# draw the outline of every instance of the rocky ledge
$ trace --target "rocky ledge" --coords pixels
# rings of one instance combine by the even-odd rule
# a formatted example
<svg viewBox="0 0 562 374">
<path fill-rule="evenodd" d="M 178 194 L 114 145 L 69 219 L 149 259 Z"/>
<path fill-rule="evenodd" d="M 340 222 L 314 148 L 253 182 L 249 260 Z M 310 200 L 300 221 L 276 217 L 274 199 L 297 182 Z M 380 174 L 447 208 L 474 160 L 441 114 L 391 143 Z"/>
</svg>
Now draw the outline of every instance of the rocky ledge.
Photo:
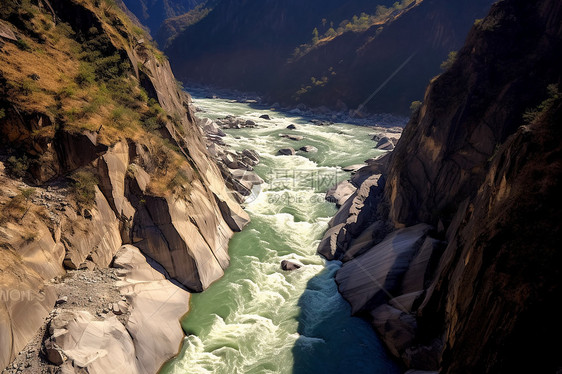
<svg viewBox="0 0 562 374">
<path fill-rule="evenodd" d="M 177 354 L 179 341 L 185 336 L 178 320 L 188 311 L 190 293 L 166 278 L 164 269 L 156 263 L 142 255 L 138 248 L 126 245 L 119 249 L 110 268 L 94 270 L 76 270 L 51 280 L 50 285 L 58 295 L 55 308 L 45 320 L 45 324 L 16 358 L 12 365 L 2 372 L 6 374 L 23 372 L 48 373 L 56 371 L 64 373 L 107 373 L 111 372 L 134 373 L 155 373 L 165 361 Z"/>
</svg>

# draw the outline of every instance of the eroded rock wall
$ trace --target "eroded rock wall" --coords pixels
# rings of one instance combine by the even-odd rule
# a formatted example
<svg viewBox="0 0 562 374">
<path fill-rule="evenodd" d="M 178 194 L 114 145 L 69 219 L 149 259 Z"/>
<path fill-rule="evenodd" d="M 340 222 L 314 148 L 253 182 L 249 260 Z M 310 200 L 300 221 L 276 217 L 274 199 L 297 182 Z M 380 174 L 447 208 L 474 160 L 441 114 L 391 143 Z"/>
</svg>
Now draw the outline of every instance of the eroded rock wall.
<svg viewBox="0 0 562 374">
<path fill-rule="evenodd" d="M 555 372 L 562 366 L 554 343 L 561 328 L 554 306 L 560 293 L 559 249 L 561 200 L 558 195 L 562 175 L 560 145 L 562 62 L 562 4 L 551 0 L 533 2 L 506 0 L 495 3 L 487 17 L 476 22 L 452 67 L 430 83 L 422 107 L 412 117 L 386 166 L 382 168 L 383 190 L 377 189 L 372 197 L 383 194 L 375 208 L 370 208 L 370 227 L 344 241 L 332 230 L 332 249 L 345 263 L 336 276 L 340 289 L 355 311 L 368 319 L 392 352 L 410 368 L 448 373 Z M 414 230 L 420 223 L 432 226 L 404 258 L 398 255 L 407 238 L 402 230 Z M 346 215 L 345 203 L 336 217 Z"/>
<path fill-rule="evenodd" d="M 195 123 L 189 96 L 179 88 L 168 63 L 143 36 L 131 33 L 124 18 L 115 15 L 116 9 L 93 1 L 72 0 L 44 1 L 27 4 L 35 13 L 14 5 L 7 21 L 1 25 L 33 46 L 17 48 L 15 40 L 1 43 L 0 89 L 2 93 L 17 89 L 13 71 L 33 69 L 21 61 L 35 61 L 35 44 L 45 43 L 51 53 L 62 53 L 51 33 L 33 34 L 34 25 L 22 21 L 20 17 L 47 14 L 53 25 L 67 25 L 69 43 L 86 43 L 91 35 L 103 35 L 95 40 L 104 55 L 116 57 L 132 70 L 121 79 L 144 89 L 148 104 L 162 108 L 158 118 L 160 126 L 147 139 L 100 120 L 92 130 L 71 124 L 65 113 L 54 116 L 49 105 L 36 105 L 40 100 L 61 106 L 61 94 L 39 88 L 51 78 L 44 74 L 29 74 L 38 82 L 22 102 L 3 95 L 0 99 L 1 112 L 0 125 L 2 154 L 0 176 L 3 186 L 0 196 L 1 219 L 0 288 L 3 302 L 0 306 L 0 367 L 6 366 L 34 335 L 54 305 L 56 297 L 45 283 L 64 274 L 65 269 L 108 267 L 122 244 L 133 244 L 162 265 L 162 272 L 190 291 L 202 291 L 221 276 L 229 263 L 228 243 L 234 232 L 240 231 L 250 219 L 227 189 L 221 172 L 206 147 L 201 129 Z M 73 188 L 76 172 L 87 172 L 93 182 L 91 204 L 83 204 Z M 30 160 L 22 179 L 4 169 L 14 151 Z M 169 177 L 174 173 L 180 173 L 175 189 L 162 187 L 160 179 Z M 84 63 L 67 55 L 62 63 L 72 70 Z M 138 330 L 136 340 L 143 340 L 144 350 L 151 350 L 146 333 Z M 156 366 L 146 366 L 143 372 L 152 372 L 175 351 L 164 354 Z M 177 351 L 181 338 L 177 330 L 171 338 Z M 142 326 L 144 315 L 137 315 L 135 324 Z M 76 321 L 88 321 L 89 316 L 79 316 Z M 54 75 L 67 72 L 53 67 Z M 176 313 L 174 318 L 186 312 L 189 305 L 185 303 L 183 313 Z M 142 98 L 143 92 L 138 89 L 135 95 Z M 51 63 L 50 54 L 43 63 Z"/>
</svg>

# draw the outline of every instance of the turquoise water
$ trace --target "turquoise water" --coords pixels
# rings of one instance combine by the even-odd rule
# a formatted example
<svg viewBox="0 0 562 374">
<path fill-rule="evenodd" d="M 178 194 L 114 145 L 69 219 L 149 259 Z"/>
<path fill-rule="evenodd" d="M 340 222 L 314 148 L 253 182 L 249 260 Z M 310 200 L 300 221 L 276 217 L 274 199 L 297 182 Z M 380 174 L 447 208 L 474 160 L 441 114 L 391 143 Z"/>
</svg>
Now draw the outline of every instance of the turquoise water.
<svg viewBox="0 0 562 374">
<path fill-rule="evenodd" d="M 242 232 L 235 235 L 229 246 L 231 262 L 223 277 L 202 293 L 192 295 L 190 312 L 181 323 L 187 334 L 179 355 L 164 366 L 161 373 L 399 373 L 398 369 L 388 357 L 370 326 L 363 320 L 350 316 L 350 308 L 337 291 L 334 276 L 341 263 L 327 262 L 316 254 L 316 249 L 329 220 L 336 212 L 335 206 L 324 200 L 325 191 L 337 182 L 348 178 L 350 174 L 342 172 L 340 167 L 360 163 L 383 152 L 373 149 L 372 135 L 377 131 L 371 128 L 340 124 L 320 127 L 308 123 L 308 119 L 222 100 L 194 98 L 194 104 L 205 111 L 197 115 L 215 119 L 230 114 L 256 121 L 261 127 L 254 129 L 228 130 L 225 141 L 237 150 L 248 148 L 260 152 L 261 160 L 255 171 L 266 181 L 256 199 L 244 205 L 253 220 Z M 313 145 L 319 149 L 318 153 L 299 153 L 295 156 L 276 156 L 277 149 L 288 147 L 299 148 L 305 145 Z M 293 272 L 283 272 L 279 264 L 285 259 L 301 261 L 305 266 Z M 305 136 L 302 141 L 294 141 L 278 136 L 285 133 Z M 272 121 L 258 119 L 261 114 L 270 114 Z M 286 130 L 288 124 L 297 124 L 297 130 Z"/>
</svg>

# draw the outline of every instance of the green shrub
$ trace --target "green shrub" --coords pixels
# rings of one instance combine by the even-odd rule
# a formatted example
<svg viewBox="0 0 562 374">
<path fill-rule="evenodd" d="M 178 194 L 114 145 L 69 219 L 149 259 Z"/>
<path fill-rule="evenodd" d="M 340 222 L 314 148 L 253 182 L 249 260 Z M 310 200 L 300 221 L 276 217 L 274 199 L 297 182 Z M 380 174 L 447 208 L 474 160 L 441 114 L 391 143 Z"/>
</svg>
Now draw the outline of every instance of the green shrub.
<svg viewBox="0 0 562 374">
<path fill-rule="evenodd" d="M 35 189 L 33 188 L 22 188 L 20 191 L 25 200 L 28 201 L 35 195 Z"/>
<path fill-rule="evenodd" d="M 162 124 L 158 117 L 145 117 L 147 118 L 143 119 L 141 123 L 144 129 L 149 132 L 153 132 L 161 128 Z"/>
<path fill-rule="evenodd" d="M 144 103 L 147 103 L 149 99 L 148 96 L 148 95 L 144 89 L 142 88 L 140 88 L 138 93 L 135 95 L 135 99 Z"/>
<path fill-rule="evenodd" d="M 23 157 L 19 157 L 13 156 L 9 157 L 7 161 L 6 166 L 8 173 L 15 177 L 22 178 L 26 175 L 30 165 L 30 161 L 26 155 L 21 156 Z"/>
<path fill-rule="evenodd" d="M 173 178 L 171 178 L 167 185 L 168 189 L 180 197 L 187 198 L 188 193 L 191 188 L 191 179 L 188 175 L 186 171 L 182 169 L 178 169 L 176 173 Z"/>
<path fill-rule="evenodd" d="M 440 66 L 440 68 L 445 71 L 452 67 L 452 66 L 455 62 L 457 58 L 457 51 L 450 51 L 447 58 Z"/>
<path fill-rule="evenodd" d="M 422 103 L 421 101 L 413 101 L 410 106 L 410 110 L 412 114 L 416 113 L 421 107 Z"/>
<path fill-rule="evenodd" d="M 28 43 L 24 40 L 20 38 L 18 38 L 16 42 L 16 44 L 20 50 L 25 51 L 27 51 L 31 49 L 31 48 Z"/>
<path fill-rule="evenodd" d="M 26 78 L 22 80 L 21 87 L 21 91 L 23 95 L 27 96 L 38 90 L 37 85 L 32 79 Z"/>
<path fill-rule="evenodd" d="M 76 93 L 75 87 L 68 85 L 64 87 L 58 92 L 58 96 L 61 98 L 68 98 L 73 97 Z"/>
<path fill-rule="evenodd" d="M 96 76 L 94 67 L 91 64 L 83 62 L 84 63 L 81 63 L 79 68 L 79 72 L 75 79 L 77 84 L 83 87 L 93 84 L 95 82 Z"/>
<path fill-rule="evenodd" d="M 72 181 L 71 186 L 73 194 L 76 200 L 80 206 L 85 208 L 90 207 L 94 204 L 95 200 L 95 188 L 99 182 L 96 176 L 90 171 L 81 170 L 76 172 L 70 177 Z"/>
<path fill-rule="evenodd" d="M 547 86 L 547 98 L 536 107 L 528 110 L 523 114 L 523 120 L 529 124 L 533 122 L 538 118 L 544 113 L 549 111 L 556 102 L 562 98 L 562 94 L 559 90 L 557 84 L 551 84 Z"/>
</svg>

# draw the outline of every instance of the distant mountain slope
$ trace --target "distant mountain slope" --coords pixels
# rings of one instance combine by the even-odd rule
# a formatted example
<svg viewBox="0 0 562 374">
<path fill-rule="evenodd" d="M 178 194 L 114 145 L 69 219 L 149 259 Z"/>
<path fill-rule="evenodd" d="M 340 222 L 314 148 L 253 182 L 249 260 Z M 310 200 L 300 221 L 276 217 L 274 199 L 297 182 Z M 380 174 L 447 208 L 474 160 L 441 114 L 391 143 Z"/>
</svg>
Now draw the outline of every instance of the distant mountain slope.
<svg viewBox="0 0 562 374">
<path fill-rule="evenodd" d="M 158 44 L 162 47 L 166 47 L 171 41 L 171 40 L 188 27 L 193 25 L 206 17 L 221 0 L 205 0 L 192 9 L 188 12 L 177 16 L 166 19 L 160 26 L 160 27 L 154 36 Z"/>
<path fill-rule="evenodd" d="M 248 90 L 259 89 L 273 85 L 272 75 L 292 54 L 295 47 L 310 41 L 312 30 L 320 24 L 323 18 L 337 20 L 351 17 L 365 9 L 367 1 L 354 1 L 343 3 L 338 0 L 312 0 L 304 2 L 297 0 L 289 0 L 283 3 L 271 0 L 223 0 L 202 20 L 178 35 L 166 51 L 175 65 L 175 70 L 181 74 L 183 80 L 188 81 L 198 80 L 200 82 Z"/>
<path fill-rule="evenodd" d="M 149 28 L 153 36 L 156 34 L 164 20 L 186 13 L 204 1 L 202 0 L 122 0 L 127 7 L 145 26 Z"/>
<path fill-rule="evenodd" d="M 406 2 L 409 6 L 387 18 L 385 23 L 355 32 L 347 32 L 337 37 L 322 40 L 322 36 L 332 25 L 335 30 L 343 20 L 353 20 L 362 13 L 375 15 L 380 4 L 392 8 L 392 1 L 351 1 L 343 3 L 334 0 L 300 2 L 292 0 L 282 5 L 272 1 L 247 0 L 239 2 L 223 0 L 204 19 L 180 33 L 166 49 L 176 73 L 185 82 L 193 82 L 243 90 L 256 91 L 284 104 L 294 105 L 301 103 L 311 106 L 326 105 L 334 109 L 356 108 L 410 56 L 416 52 L 409 64 L 366 107 L 369 111 L 403 113 L 408 113 L 410 102 L 422 97 L 424 88 L 432 77 L 440 72 L 439 66 L 449 52 L 459 48 L 475 19 L 484 15 L 492 2 L 488 0 L 467 1 L 421 0 Z M 291 62 L 296 47 L 312 42 L 315 27 L 319 32 L 320 39 L 308 53 Z"/>
</svg>

